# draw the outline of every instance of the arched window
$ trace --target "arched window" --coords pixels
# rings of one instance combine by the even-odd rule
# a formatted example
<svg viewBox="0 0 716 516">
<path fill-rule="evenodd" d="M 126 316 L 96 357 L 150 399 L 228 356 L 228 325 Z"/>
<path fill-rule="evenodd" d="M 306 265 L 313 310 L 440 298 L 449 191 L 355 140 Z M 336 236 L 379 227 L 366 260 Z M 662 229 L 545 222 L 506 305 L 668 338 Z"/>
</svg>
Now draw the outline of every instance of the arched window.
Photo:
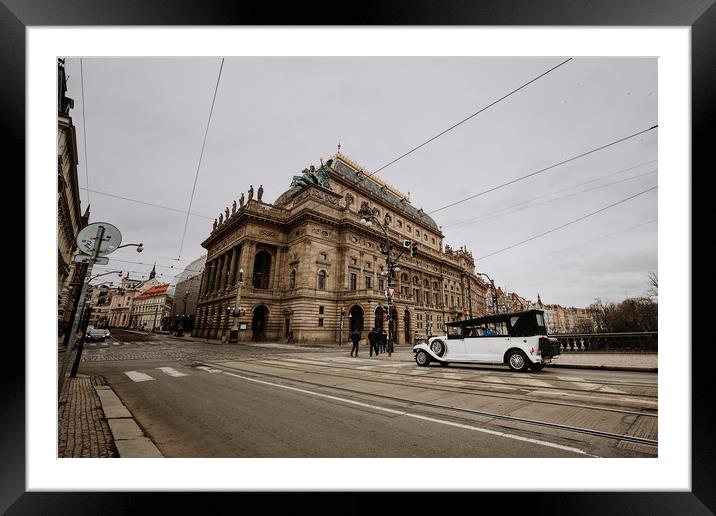
<svg viewBox="0 0 716 516">
<path fill-rule="evenodd" d="M 263 289 L 269 289 L 269 282 L 271 266 L 271 255 L 266 251 L 262 250 L 255 255 L 253 279 L 252 284 L 254 288 Z"/>
<path fill-rule="evenodd" d="M 295 288 L 296 284 L 296 271 L 297 270 L 293 269 L 290 274 L 290 288 L 293 289 Z"/>
<path fill-rule="evenodd" d="M 321 290 L 325 290 L 326 288 L 326 274 L 325 270 L 320 270 L 318 274 L 318 289 Z"/>
<path fill-rule="evenodd" d="M 401 276 L 401 281 L 404 282 L 408 282 L 409 280 L 408 274 L 404 273 Z"/>
<path fill-rule="evenodd" d="M 429 281 L 426 279 L 424 279 L 424 287 L 427 288 L 429 287 Z"/>
</svg>

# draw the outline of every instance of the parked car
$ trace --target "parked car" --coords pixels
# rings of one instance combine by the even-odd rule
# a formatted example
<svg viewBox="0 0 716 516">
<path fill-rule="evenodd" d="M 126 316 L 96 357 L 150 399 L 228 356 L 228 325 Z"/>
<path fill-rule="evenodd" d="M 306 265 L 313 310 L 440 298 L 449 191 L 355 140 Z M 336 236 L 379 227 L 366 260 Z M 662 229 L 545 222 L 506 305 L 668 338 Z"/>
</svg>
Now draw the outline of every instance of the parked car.
<svg viewBox="0 0 716 516">
<path fill-rule="evenodd" d="M 88 330 L 86 336 L 86 340 L 91 341 L 98 341 L 105 342 L 106 337 L 110 336 L 110 332 L 106 329 L 97 328 L 93 328 Z"/>
<path fill-rule="evenodd" d="M 427 343 L 419 344 L 413 347 L 416 363 L 420 366 L 428 366 L 432 361 L 444 366 L 450 363 L 482 363 L 507 364 L 512 371 L 540 370 L 560 354 L 560 345 L 556 338 L 548 336 L 542 309 L 500 314 L 444 324 L 446 335 L 430 338 Z"/>
</svg>

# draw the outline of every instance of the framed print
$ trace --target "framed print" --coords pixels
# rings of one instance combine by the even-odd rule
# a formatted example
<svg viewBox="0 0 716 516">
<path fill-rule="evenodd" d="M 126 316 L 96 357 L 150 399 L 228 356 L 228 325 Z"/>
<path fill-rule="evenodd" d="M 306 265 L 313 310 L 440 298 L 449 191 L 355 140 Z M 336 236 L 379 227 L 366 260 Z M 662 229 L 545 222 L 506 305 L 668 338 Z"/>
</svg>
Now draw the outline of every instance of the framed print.
<svg viewBox="0 0 716 516">
<path fill-rule="evenodd" d="M 290 7 L 272 12 L 260 6 L 218 2 L 198 9 L 187 2 L 142 4 L 3 0 L 0 13 L 8 149 L 23 159 L 27 180 L 26 347 L 8 346 L 14 373 L 6 373 L 0 507 L 9 514 L 45 512 L 122 513 L 155 500 L 198 512 L 217 491 L 231 503 L 255 492 L 288 493 L 291 506 L 308 494 L 319 512 L 344 502 L 369 510 L 365 492 L 402 492 L 407 509 L 433 508 L 458 493 L 471 501 L 512 502 L 564 514 L 713 514 L 714 450 L 704 347 L 693 345 L 691 286 L 691 169 L 706 157 L 705 127 L 713 106 L 716 9 L 711 2 L 546 2 L 400 3 L 355 9 L 348 24 L 336 8 Z M 97 232 L 84 253 L 71 250 L 81 227 Z M 42 344 L 52 338 L 51 311 L 58 313 L 58 353 Z M 94 400 L 93 415 L 70 411 L 80 399 Z M 57 188 L 44 177 L 49 166 L 57 168 Z M 192 500 L 175 491 L 208 492 Z M 98 436 L 82 444 L 89 424 Z M 57 279 L 48 259 L 57 255 Z"/>
</svg>

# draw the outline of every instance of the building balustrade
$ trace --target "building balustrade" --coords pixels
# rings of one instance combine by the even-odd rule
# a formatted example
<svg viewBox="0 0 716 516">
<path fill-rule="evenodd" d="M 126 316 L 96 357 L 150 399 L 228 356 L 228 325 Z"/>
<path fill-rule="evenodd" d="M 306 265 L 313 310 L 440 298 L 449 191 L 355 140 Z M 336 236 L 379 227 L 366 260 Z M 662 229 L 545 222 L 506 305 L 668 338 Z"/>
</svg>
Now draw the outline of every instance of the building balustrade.
<svg viewBox="0 0 716 516">
<path fill-rule="evenodd" d="M 560 347 L 563 352 L 612 352 L 616 351 L 621 352 L 658 352 L 658 332 L 626 332 L 624 333 L 591 333 L 569 334 L 553 334 L 549 336 L 559 339 Z"/>
</svg>

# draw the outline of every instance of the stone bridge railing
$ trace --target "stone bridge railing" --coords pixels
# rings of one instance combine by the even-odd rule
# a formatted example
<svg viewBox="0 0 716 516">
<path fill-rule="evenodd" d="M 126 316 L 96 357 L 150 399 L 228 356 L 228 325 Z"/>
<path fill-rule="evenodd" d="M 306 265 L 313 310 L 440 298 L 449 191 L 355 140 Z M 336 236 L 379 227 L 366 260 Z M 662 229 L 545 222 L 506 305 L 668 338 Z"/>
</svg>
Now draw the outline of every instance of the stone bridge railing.
<svg viewBox="0 0 716 516">
<path fill-rule="evenodd" d="M 554 334 L 549 336 L 558 338 L 562 352 L 658 352 L 658 332 L 628 332 L 626 333 L 592 333 L 570 334 Z"/>
</svg>

